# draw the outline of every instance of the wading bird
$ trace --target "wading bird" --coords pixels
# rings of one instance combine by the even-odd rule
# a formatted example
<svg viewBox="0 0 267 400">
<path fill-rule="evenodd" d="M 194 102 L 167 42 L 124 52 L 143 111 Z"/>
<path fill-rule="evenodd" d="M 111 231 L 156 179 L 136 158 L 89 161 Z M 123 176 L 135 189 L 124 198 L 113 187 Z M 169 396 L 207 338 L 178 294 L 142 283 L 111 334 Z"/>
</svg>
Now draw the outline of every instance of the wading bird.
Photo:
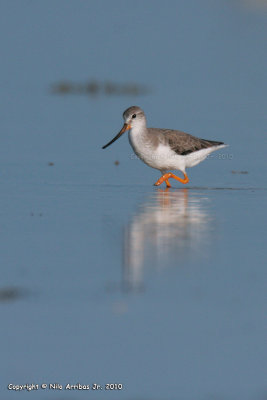
<svg viewBox="0 0 267 400">
<path fill-rule="evenodd" d="M 195 166 L 205 159 L 210 153 L 226 146 L 223 142 L 201 139 L 191 135 L 182 131 L 167 129 L 151 128 L 147 128 L 145 112 L 137 106 L 132 106 L 123 112 L 124 125 L 120 132 L 108 143 L 102 147 L 104 149 L 117 140 L 125 131 L 129 131 L 129 141 L 136 155 L 145 163 L 151 167 L 160 170 L 162 175 L 155 184 L 157 187 L 165 181 L 167 187 L 171 187 L 169 182 L 169 178 L 175 179 L 184 184 L 189 182 L 188 176 L 185 172 L 186 168 Z M 183 173 L 184 178 L 181 178 L 168 171 L 177 169 Z"/>
</svg>

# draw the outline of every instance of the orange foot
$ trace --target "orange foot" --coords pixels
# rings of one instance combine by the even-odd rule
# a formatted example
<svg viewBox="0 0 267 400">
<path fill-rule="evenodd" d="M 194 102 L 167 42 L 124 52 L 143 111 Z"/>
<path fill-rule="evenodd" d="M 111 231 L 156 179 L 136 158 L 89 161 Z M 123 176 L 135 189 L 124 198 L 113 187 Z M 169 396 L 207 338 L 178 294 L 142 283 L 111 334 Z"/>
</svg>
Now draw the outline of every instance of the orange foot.
<svg viewBox="0 0 267 400">
<path fill-rule="evenodd" d="M 188 177 L 184 172 L 184 179 L 181 178 L 171 173 L 166 173 L 153 185 L 158 186 L 160 185 L 165 181 L 167 187 L 171 187 L 171 186 L 168 179 L 171 178 L 175 179 L 184 184 L 187 184 L 189 181 Z"/>
</svg>

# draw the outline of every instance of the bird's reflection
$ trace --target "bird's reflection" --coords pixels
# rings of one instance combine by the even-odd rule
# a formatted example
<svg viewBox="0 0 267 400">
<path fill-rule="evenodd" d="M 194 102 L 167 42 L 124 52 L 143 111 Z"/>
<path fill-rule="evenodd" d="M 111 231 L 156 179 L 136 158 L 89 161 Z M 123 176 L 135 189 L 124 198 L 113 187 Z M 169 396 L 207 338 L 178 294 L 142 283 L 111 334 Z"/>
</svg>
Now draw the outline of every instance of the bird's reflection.
<svg viewBox="0 0 267 400">
<path fill-rule="evenodd" d="M 125 227 L 124 234 L 123 290 L 141 290 L 144 285 L 144 271 L 147 267 L 152 266 L 153 270 L 170 265 L 183 265 L 189 260 L 195 257 L 199 257 L 206 252 L 210 242 L 211 236 L 211 224 L 212 218 L 209 214 L 208 199 L 200 194 L 190 192 L 186 189 L 175 191 L 164 190 L 159 190 L 151 197 L 140 206 L 138 211 L 133 217 L 129 224 Z"/>
</svg>

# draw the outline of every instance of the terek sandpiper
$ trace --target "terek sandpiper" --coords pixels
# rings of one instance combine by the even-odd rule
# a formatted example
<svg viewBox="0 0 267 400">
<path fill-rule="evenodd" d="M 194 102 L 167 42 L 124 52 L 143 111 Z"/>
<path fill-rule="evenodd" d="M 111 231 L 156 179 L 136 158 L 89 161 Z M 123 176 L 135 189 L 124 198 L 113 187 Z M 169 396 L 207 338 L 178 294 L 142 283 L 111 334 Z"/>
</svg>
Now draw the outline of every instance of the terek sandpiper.
<svg viewBox="0 0 267 400">
<path fill-rule="evenodd" d="M 182 131 L 167 129 L 151 128 L 147 128 L 146 121 L 146 117 L 143 110 L 136 106 L 132 106 L 123 112 L 124 124 L 120 132 L 108 143 L 102 147 L 104 149 L 117 140 L 125 131 L 129 130 L 129 141 L 136 155 L 144 162 L 151 167 L 160 170 L 162 175 L 155 184 L 157 187 L 165 181 L 167 187 L 171 187 L 169 182 L 169 178 L 173 178 L 184 184 L 189 182 L 188 176 L 185 172 L 186 168 L 195 166 L 205 159 L 210 153 L 226 146 L 223 142 L 203 139 L 198 138 Z M 185 175 L 183 179 L 173 174 L 168 170 L 179 170 Z"/>
</svg>

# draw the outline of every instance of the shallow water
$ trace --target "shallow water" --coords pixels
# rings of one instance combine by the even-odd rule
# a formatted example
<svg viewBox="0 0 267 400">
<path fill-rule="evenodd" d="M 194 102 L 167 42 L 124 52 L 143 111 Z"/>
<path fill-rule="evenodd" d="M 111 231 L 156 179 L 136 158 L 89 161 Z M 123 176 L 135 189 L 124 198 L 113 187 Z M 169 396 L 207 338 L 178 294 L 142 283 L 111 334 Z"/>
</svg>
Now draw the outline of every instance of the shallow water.
<svg viewBox="0 0 267 400">
<path fill-rule="evenodd" d="M 8 384 L 58 384 L 58 389 L 37 389 L 33 396 L 37 399 L 55 398 L 170 399 L 262 400 L 266 394 L 264 315 L 266 300 L 266 208 L 267 192 L 265 67 L 266 9 L 262 3 L 236 2 L 170 2 L 167 8 L 160 2 L 117 2 L 115 7 L 76 2 L 38 3 L 16 1 L 2 6 L 0 31 L 2 39 L 1 111 L 0 184 L 0 227 L 1 281 L 0 286 L 1 398 L 27 398 L 31 395 L 25 390 L 18 393 L 7 389 Z M 207 139 L 222 140 L 230 145 L 188 172 L 190 183 L 185 187 L 174 181 L 172 189 L 152 186 L 160 175 L 137 160 L 125 137 L 105 151 L 100 148 L 121 129 L 123 110 L 134 103 L 145 109 L 150 126 L 182 129 Z M 57 82 L 92 82 L 117 82 L 119 88 L 136 86 L 151 88 L 148 93 L 92 96 L 70 95 L 64 97 L 51 93 L 51 86 Z M 104 388 L 97 391 L 63 390 L 66 383 L 90 385 L 96 383 Z M 123 383 L 123 390 L 105 390 L 106 383 Z"/>
<path fill-rule="evenodd" d="M 193 398 L 199 395 L 226 398 L 260 398 L 264 381 L 262 345 L 264 341 L 263 325 L 264 285 L 266 258 L 265 241 L 266 217 L 266 189 L 248 188 L 197 188 L 161 190 L 142 186 L 112 186 L 29 184 L 16 184 L 16 195 L 2 197 L 2 225 L 6 232 L 1 235 L 2 279 L 25 294 L 20 299 L 12 298 L 1 305 L 4 322 L 1 330 L 2 342 L 12 344 L 2 350 L 2 359 L 5 363 L 4 382 L 20 383 L 77 383 L 86 384 L 115 382 L 124 384 L 123 393 L 108 393 L 113 398 L 138 398 L 141 392 L 144 398 L 150 398 L 155 382 L 163 382 L 157 388 L 155 398 L 174 398 L 177 391 L 185 398 Z M 47 397 L 56 396 L 56 390 L 46 393 Z"/>
</svg>

